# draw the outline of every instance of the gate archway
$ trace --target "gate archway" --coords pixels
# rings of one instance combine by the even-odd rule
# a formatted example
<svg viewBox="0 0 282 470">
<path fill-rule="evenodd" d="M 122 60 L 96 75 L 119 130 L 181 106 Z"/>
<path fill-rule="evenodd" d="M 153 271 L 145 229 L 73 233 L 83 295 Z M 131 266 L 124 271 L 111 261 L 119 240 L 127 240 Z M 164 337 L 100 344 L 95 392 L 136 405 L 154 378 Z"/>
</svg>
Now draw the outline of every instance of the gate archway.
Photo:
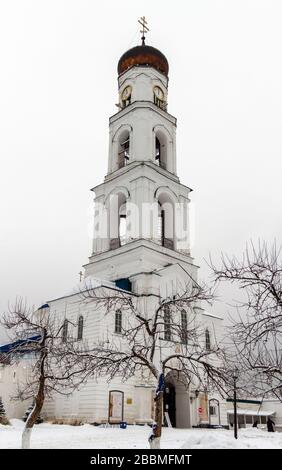
<svg viewBox="0 0 282 470">
<path fill-rule="evenodd" d="M 168 413 L 168 414 L 172 427 L 183 428 L 191 428 L 190 405 L 190 399 L 188 390 L 183 383 L 175 373 L 169 372 L 165 378 L 164 403 L 164 413 Z M 165 418 L 164 420 L 165 424 L 166 422 Z"/>
</svg>

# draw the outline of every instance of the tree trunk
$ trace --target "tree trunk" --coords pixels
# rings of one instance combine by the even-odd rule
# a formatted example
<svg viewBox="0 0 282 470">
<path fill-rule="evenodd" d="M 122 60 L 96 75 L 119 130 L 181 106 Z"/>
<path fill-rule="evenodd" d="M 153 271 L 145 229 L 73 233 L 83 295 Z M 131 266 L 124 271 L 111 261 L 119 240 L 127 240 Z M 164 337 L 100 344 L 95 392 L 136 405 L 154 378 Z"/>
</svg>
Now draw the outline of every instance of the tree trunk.
<svg viewBox="0 0 282 470">
<path fill-rule="evenodd" d="M 159 392 L 156 398 L 155 399 L 155 422 L 153 426 L 152 437 L 152 439 L 150 439 L 150 448 L 153 449 L 160 449 L 161 436 L 162 432 L 163 414 L 163 391 Z"/>
<path fill-rule="evenodd" d="M 161 438 L 159 437 L 157 438 L 156 438 L 152 441 L 151 441 L 150 445 L 150 449 L 159 449 L 161 448 L 160 445 Z"/>
<path fill-rule="evenodd" d="M 41 387 L 40 386 L 35 402 L 35 404 L 32 411 L 28 417 L 25 426 L 22 436 L 22 449 L 29 449 L 30 447 L 30 439 L 32 430 L 35 423 L 37 419 L 40 415 L 43 405 L 44 401 L 44 393 L 41 389 Z"/>
<path fill-rule="evenodd" d="M 27 428 L 27 426 L 26 425 L 22 434 L 22 449 L 30 449 L 30 440 L 32 429 L 33 428 Z"/>
<path fill-rule="evenodd" d="M 37 419 L 40 415 L 43 406 L 45 395 L 44 391 L 45 383 L 45 378 L 43 373 L 39 380 L 39 386 L 37 394 L 35 400 L 34 406 L 30 414 L 27 419 L 24 430 L 22 436 L 22 449 L 30 449 L 30 443 L 31 433 L 34 425 Z"/>
</svg>

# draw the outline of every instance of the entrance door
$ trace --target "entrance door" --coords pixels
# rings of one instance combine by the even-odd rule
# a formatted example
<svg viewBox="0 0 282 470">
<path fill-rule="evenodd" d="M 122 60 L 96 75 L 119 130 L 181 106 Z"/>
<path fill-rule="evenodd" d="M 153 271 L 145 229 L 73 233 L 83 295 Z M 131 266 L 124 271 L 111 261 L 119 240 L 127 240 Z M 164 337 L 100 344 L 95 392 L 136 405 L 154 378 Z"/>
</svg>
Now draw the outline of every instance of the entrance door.
<svg viewBox="0 0 282 470">
<path fill-rule="evenodd" d="M 122 421 L 123 421 L 124 396 L 123 391 L 114 390 L 109 392 L 109 422 L 112 423 L 118 423 Z"/>
<path fill-rule="evenodd" d="M 165 390 L 164 393 L 164 413 L 167 412 L 169 416 L 171 423 L 172 427 L 176 427 L 176 405 L 175 388 L 173 384 L 166 384 Z M 164 418 L 164 422 L 166 423 L 166 421 Z"/>
</svg>

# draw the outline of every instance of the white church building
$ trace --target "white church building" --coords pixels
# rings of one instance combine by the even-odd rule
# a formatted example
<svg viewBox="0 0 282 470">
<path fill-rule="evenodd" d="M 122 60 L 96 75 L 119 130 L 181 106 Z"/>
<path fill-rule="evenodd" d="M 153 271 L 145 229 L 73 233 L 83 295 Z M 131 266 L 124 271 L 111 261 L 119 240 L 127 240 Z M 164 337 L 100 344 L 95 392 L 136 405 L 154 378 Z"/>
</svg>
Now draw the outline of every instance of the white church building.
<svg viewBox="0 0 282 470">
<path fill-rule="evenodd" d="M 179 287 L 197 279 L 198 267 L 195 263 L 190 250 L 190 235 L 189 206 L 191 189 L 180 181 L 177 172 L 176 131 L 176 118 L 168 112 L 168 79 L 169 65 L 167 59 L 159 50 L 146 44 L 143 38 L 141 44 L 123 53 L 118 63 L 118 110 L 109 120 L 109 149 L 107 173 L 103 182 L 94 188 L 95 200 L 93 250 L 84 269 L 84 278 L 81 282 L 79 288 L 60 298 L 48 300 L 48 307 L 65 326 L 64 333 L 92 343 L 108 337 L 119 342 L 123 318 L 120 310 L 105 318 L 91 303 L 82 301 L 79 290 L 89 283 L 110 292 L 122 290 L 130 296 L 146 295 L 154 302 L 176 291 Z M 91 379 L 79 390 L 68 397 L 59 395 L 45 402 L 42 415 L 47 418 L 68 420 L 77 419 L 91 423 L 126 422 L 140 424 L 152 422 L 153 416 L 155 384 L 140 377 L 134 377 L 125 382 L 116 377 L 113 381 Z M 172 376 L 167 378 L 165 402 L 172 426 L 189 427 L 210 421 L 218 424 L 217 407 L 213 407 L 214 417 L 209 416 L 209 400 L 214 398 L 202 390 L 187 389 Z M 222 319 L 198 308 L 198 318 L 206 332 L 207 348 L 221 333 Z M 172 341 L 171 348 L 177 347 Z"/>
</svg>

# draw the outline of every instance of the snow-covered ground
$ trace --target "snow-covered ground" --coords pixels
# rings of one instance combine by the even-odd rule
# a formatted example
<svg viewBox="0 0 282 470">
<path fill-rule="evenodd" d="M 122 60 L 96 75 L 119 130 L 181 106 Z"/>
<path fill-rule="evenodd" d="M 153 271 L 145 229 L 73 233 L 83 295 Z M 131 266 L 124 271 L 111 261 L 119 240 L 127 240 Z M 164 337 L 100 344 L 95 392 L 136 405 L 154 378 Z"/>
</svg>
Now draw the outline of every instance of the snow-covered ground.
<svg viewBox="0 0 282 470">
<path fill-rule="evenodd" d="M 132 448 L 133 449 L 149 448 L 147 439 L 150 432 L 149 426 L 128 426 L 127 429 L 113 428 L 102 428 L 93 426 L 88 424 L 81 426 L 58 425 L 47 423 L 43 423 L 34 427 L 31 439 L 31 448 L 65 448 L 118 449 Z M 181 429 L 163 428 L 162 448 L 181 448 L 185 449 L 208 448 L 222 449 L 225 448 L 253 448 L 257 449 L 276 448 L 282 448 L 282 433 L 269 433 L 264 430 L 252 428 L 239 430 L 239 437 L 237 441 L 234 439 L 232 431 L 224 430 L 192 429 Z M 4 426 L 0 425 L 0 448 L 20 448 L 21 438 L 21 434 L 24 424 L 21 420 L 11 420 L 12 426 Z"/>
</svg>

